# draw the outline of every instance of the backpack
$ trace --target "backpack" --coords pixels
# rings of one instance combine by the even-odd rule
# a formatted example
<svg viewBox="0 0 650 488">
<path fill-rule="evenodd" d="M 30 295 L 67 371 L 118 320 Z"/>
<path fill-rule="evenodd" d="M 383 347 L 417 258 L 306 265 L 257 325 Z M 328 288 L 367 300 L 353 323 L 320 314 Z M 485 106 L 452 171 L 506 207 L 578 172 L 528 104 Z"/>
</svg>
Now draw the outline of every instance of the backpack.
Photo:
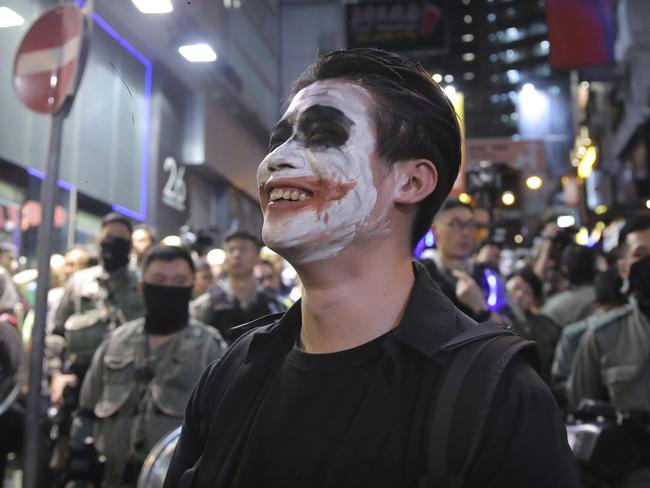
<svg viewBox="0 0 650 488">
<path fill-rule="evenodd" d="M 461 488 L 477 454 L 487 418 L 496 389 L 505 370 L 515 357 L 524 357 L 539 373 L 539 360 L 534 342 L 528 341 L 493 323 L 482 323 L 458 335 L 446 343 L 440 350 L 454 355 L 440 385 L 436 401 L 432 401 L 427 460 L 427 474 L 418 483 L 416 488 L 430 488 L 438 486 L 449 488 Z M 453 415 L 458 410 L 472 413 L 473 423 L 467 428 L 460 428 L 453 424 Z"/>
<path fill-rule="evenodd" d="M 503 373 L 514 358 L 522 356 L 539 372 L 539 363 L 535 343 L 525 340 L 500 326 L 489 322 L 472 326 L 443 345 L 439 352 L 451 354 L 452 358 L 438 391 L 437 400 L 431 402 L 431 421 L 426 456 L 428 462 L 425 476 L 419 480 L 414 488 L 461 488 L 476 456 L 493 397 Z M 454 429 L 452 425 L 453 414 L 459 407 L 473 412 L 474 422 L 469 429 Z M 210 450 L 219 437 L 212 424 L 205 426 L 204 450 Z M 231 364 L 231 369 L 226 375 L 221 386 L 222 392 L 227 390 L 240 364 Z M 239 329 L 250 329 L 273 318 L 278 318 L 283 314 L 274 314 L 243 325 Z M 224 364 L 233 355 L 243 343 L 235 342 L 221 359 Z M 211 478 L 216 473 L 217 465 L 207 468 Z M 478 412 L 476 405 L 482 405 Z"/>
<path fill-rule="evenodd" d="M 107 299 L 98 299 L 95 307 L 83 312 L 75 313 L 68 318 L 64 325 L 64 335 L 66 343 L 66 359 L 71 369 L 79 374 L 85 374 L 90 365 L 94 353 L 107 334 L 122 324 L 126 321 L 122 312 L 118 309 Z"/>
</svg>

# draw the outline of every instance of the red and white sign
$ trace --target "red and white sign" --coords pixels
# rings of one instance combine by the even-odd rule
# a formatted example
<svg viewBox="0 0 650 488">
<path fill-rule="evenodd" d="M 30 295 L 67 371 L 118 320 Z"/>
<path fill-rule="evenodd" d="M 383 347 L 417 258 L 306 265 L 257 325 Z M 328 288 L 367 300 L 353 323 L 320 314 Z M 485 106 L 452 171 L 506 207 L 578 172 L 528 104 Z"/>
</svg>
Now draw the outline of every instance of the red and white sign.
<svg viewBox="0 0 650 488">
<path fill-rule="evenodd" d="M 504 162 L 526 173 L 537 173 L 546 167 L 544 145 L 543 140 L 530 140 L 514 141 L 509 138 L 470 138 L 465 141 L 466 153 L 466 160 L 468 168 L 478 167 L 481 161 L 487 161 Z"/>
<path fill-rule="evenodd" d="M 49 114 L 55 112 L 61 108 L 69 96 L 73 95 L 76 89 L 78 80 L 78 72 L 84 39 L 84 15 L 77 5 L 72 2 L 51 8 L 35 21 L 24 37 L 18 49 L 14 64 L 13 80 L 16 93 L 23 103 L 33 111 Z"/>
</svg>

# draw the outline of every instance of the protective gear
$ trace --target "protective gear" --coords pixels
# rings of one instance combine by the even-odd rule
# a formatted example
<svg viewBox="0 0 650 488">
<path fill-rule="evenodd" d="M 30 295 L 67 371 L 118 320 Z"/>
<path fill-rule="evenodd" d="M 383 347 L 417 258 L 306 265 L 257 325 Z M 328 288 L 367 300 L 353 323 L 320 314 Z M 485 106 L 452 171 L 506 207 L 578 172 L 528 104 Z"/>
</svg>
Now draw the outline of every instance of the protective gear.
<svg viewBox="0 0 650 488">
<path fill-rule="evenodd" d="M 131 247 L 131 243 L 129 240 L 112 236 L 107 236 L 100 242 L 101 254 L 101 261 L 105 270 L 110 273 L 120 268 L 128 265 L 129 261 L 129 255 Z"/>
<path fill-rule="evenodd" d="M 147 333 L 155 335 L 164 335 L 176 332 L 187 325 L 189 314 L 189 303 L 191 299 L 192 287 L 173 287 L 156 285 L 144 282 L 143 285 L 143 295 L 146 311 L 147 309 L 144 328 Z"/>
<path fill-rule="evenodd" d="M 192 320 L 175 336 L 168 342 L 152 351 L 148 349 L 143 319 L 138 319 L 119 327 L 108 336 L 98 351 L 84 380 L 80 397 L 80 411 L 93 412 L 91 416 L 78 416 L 82 422 L 72 424 L 71 443 L 78 444 L 85 438 L 83 422 L 90 421 L 97 453 L 106 459 L 103 475 L 103 488 L 121 488 L 135 486 L 140 467 L 155 444 L 169 432 L 182 424 L 186 403 L 201 373 L 209 363 L 221 357 L 226 346 L 217 330 Z"/>
<path fill-rule="evenodd" d="M 630 292 L 637 302 L 640 310 L 647 316 L 650 316 L 650 256 L 646 256 L 632 264 L 629 275 L 629 288 Z"/>
</svg>

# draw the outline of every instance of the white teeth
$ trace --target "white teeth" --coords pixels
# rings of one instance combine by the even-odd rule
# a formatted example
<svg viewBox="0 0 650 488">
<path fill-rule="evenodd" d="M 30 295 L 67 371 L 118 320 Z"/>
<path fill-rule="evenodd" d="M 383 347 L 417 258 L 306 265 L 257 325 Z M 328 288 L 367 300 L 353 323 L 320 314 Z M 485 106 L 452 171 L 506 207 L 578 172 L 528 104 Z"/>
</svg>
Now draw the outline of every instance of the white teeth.
<svg viewBox="0 0 650 488">
<path fill-rule="evenodd" d="M 269 197 L 270 201 L 284 200 L 293 201 L 301 201 L 309 198 L 307 194 L 303 192 L 296 190 L 291 191 L 289 190 L 275 189 L 270 192 Z"/>
</svg>

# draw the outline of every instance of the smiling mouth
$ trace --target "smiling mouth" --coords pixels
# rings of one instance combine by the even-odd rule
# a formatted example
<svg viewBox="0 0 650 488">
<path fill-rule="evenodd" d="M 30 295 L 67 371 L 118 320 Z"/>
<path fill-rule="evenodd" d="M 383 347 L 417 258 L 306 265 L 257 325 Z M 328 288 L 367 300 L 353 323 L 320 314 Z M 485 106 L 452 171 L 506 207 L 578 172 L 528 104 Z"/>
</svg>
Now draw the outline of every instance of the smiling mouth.
<svg viewBox="0 0 650 488">
<path fill-rule="evenodd" d="M 327 223 L 328 217 L 326 208 L 336 202 L 340 202 L 357 183 L 353 181 L 344 183 L 328 178 L 295 177 L 293 178 L 271 179 L 260 187 L 260 193 L 262 208 L 274 211 L 301 211 L 308 208 L 316 211 L 317 220 L 323 219 Z"/>
<path fill-rule="evenodd" d="M 268 197 L 270 202 L 285 201 L 303 201 L 308 199 L 312 197 L 314 194 L 303 189 L 292 187 L 281 187 L 279 188 L 274 188 L 269 192 Z"/>
</svg>

